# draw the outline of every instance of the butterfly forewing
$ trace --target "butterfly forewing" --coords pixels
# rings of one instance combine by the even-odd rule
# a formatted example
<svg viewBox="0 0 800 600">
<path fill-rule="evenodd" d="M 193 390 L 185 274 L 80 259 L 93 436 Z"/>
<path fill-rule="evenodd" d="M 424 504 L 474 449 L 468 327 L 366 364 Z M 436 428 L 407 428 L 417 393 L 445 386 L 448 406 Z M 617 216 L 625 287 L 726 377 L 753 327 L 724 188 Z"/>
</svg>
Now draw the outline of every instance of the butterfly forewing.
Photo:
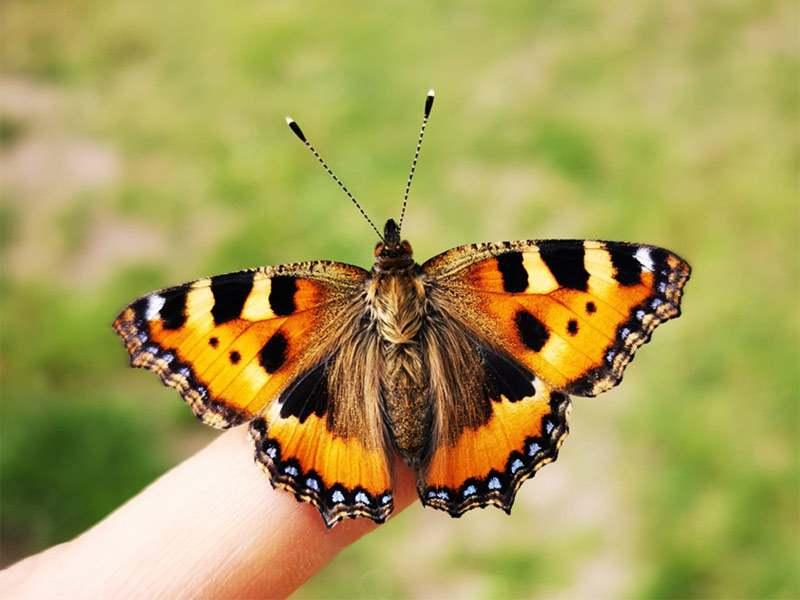
<svg viewBox="0 0 800 600">
<path fill-rule="evenodd" d="M 525 241 L 482 244 L 457 248 L 435 257 L 422 266 L 443 291 L 459 320 L 514 358 L 554 389 L 577 395 L 595 395 L 616 385 L 637 348 L 647 341 L 656 325 L 680 314 L 679 306 L 683 287 L 690 273 L 689 265 L 671 252 L 652 246 L 597 241 L 558 240 L 554 241 Z"/>
</svg>

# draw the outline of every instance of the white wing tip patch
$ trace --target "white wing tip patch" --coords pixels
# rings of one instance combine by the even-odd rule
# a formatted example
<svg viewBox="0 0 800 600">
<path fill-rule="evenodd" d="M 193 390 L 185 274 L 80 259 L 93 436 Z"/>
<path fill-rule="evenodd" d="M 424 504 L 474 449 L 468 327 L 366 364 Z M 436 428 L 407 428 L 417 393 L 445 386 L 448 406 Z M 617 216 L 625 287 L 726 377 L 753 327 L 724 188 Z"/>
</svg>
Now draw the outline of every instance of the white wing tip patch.
<svg viewBox="0 0 800 600">
<path fill-rule="evenodd" d="M 655 265 L 649 249 L 645 247 L 641 247 L 636 250 L 634 256 L 636 259 L 642 266 L 645 270 L 652 272 L 654 271 Z"/>
<path fill-rule="evenodd" d="M 160 312 L 165 303 L 165 298 L 158 294 L 153 294 L 148 297 L 147 307 L 145 313 L 145 317 L 148 322 L 160 317 Z"/>
</svg>

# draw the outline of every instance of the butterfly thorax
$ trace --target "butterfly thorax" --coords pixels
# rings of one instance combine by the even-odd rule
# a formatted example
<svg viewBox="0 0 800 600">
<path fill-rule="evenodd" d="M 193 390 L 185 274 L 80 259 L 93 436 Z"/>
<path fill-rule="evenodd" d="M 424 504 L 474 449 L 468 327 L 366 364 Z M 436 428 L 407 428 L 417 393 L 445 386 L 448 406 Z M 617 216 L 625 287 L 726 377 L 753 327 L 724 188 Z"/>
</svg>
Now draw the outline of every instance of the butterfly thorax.
<svg viewBox="0 0 800 600">
<path fill-rule="evenodd" d="M 420 266 L 413 259 L 409 242 L 399 240 L 399 233 L 393 221 L 388 221 L 386 228 L 385 241 L 376 247 L 376 261 L 367 283 L 366 296 L 370 324 L 379 338 L 379 346 L 384 367 L 380 383 L 385 419 L 395 445 L 408 464 L 417 464 L 421 458 L 430 421 L 430 407 L 426 395 L 428 383 L 423 363 L 423 349 L 421 345 L 421 331 L 425 323 L 426 297 L 425 283 Z"/>
</svg>

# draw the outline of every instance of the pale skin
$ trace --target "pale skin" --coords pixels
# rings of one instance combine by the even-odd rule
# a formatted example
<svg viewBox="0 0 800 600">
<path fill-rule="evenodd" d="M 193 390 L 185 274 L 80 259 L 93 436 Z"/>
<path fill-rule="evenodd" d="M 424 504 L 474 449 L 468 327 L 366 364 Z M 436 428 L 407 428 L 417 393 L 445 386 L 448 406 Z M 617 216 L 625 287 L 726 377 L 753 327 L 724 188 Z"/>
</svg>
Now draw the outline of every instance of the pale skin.
<svg viewBox="0 0 800 600">
<path fill-rule="evenodd" d="M 157 598 L 268 598 L 288 596 L 347 546 L 378 526 L 366 519 L 345 519 L 328 531 L 315 507 L 297 502 L 292 494 L 272 488 L 265 473 L 254 462 L 246 426 L 223 433 L 216 441 L 170 471 L 81 536 L 16 563 L 0 573 L 0 596 L 8 598 Z M 395 515 L 416 499 L 412 470 L 399 464 L 396 469 Z"/>
</svg>

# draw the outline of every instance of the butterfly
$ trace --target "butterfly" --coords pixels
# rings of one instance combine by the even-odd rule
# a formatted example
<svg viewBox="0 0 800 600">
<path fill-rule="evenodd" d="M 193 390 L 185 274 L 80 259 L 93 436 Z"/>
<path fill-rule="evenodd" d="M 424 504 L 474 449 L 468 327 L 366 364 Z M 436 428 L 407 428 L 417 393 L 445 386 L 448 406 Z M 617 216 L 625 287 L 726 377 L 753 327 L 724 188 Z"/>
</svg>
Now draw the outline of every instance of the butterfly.
<svg viewBox="0 0 800 600">
<path fill-rule="evenodd" d="M 408 193 L 433 101 L 432 90 L 426 99 L 424 117 L 399 223 L 389 219 L 375 249 L 372 270 L 335 262 L 307 262 L 259 268 L 205 278 L 147 294 L 125 307 L 113 323 L 130 356 L 132 366 L 153 370 L 166 385 L 177 390 L 203 423 L 223 429 L 248 423 L 256 461 L 276 486 L 315 506 L 329 528 L 345 517 L 365 517 L 382 524 L 393 510 L 393 459 L 397 453 L 414 471 L 420 502 L 456 517 L 473 508 L 494 505 L 509 513 L 520 485 L 556 457 L 569 429 L 570 395 L 594 396 L 617 385 L 634 354 L 660 323 L 679 316 L 683 288 L 690 275 L 690 266 L 674 253 L 651 245 L 585 240 L 531 240 L 475 244 L 454 248 L 418 265 L 400 231 Z M 288 124 L 358 207 L 358 203 L 324 163 L 293 120 Z"/>
</svg>

